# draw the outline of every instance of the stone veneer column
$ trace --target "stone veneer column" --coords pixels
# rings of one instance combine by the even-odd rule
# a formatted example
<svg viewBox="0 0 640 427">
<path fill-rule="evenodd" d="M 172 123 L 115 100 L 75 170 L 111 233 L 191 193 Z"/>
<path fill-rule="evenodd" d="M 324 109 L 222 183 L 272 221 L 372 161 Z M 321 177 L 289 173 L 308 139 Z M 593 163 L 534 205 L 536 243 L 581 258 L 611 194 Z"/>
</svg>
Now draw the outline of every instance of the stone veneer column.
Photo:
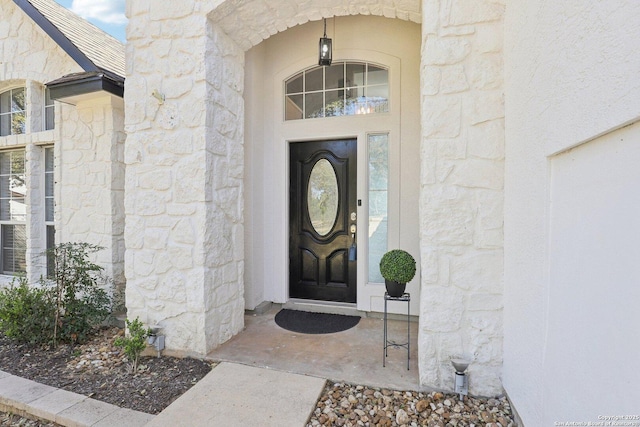
<svg viewBox="0 0 640 427">
<path fill-rule="evenodd" d="M 244 51 L 216 25 L 208 21 L 206 56 L 207 89 L 206 106 L 207 174 L 209 178 L 206 183 L 207 207 L 205 254 L 205 296 L 209 302 L 206 315 L 206 332 L 208 344 L 213 347 L 226 341 L 244 328 L 244 227 L 243 216 L 244 200 L 243 196 L 244 174 Z"/>
<path fill-rule="evenodd" d="M 124 288 L 124 208 L 123 119 L 123 101 L 110 95 L 98 94 L 94 98 L 81 101 L 75 106 L 63 105 L 56 113 L 60 112 L 60 141 L 55 149 L 56 157 L 56 194 L 60 194 L 56 201 L 56 242 L 86 242 L 104 247 L 104 249 L 96 253 L 94 261 L 105 268 L 104 273 L 113 279 L 117 288 Z"/>
<path fill-rule="evenodd" d="M 27 116 L 26 127 L 26 133 L 32 133 L 44 130 L 44 88 L 42 84 L 32 80 L 27 80 L 25 84 L 26 94 L 26 112 Z"/>
<path fill-rule="evenodd" d="M 127 139 L 125 145 L 126 180 L 125 189 L 126 298 L 129 318 L 138 317 L 147 324 L 160 324 L 166 337 L 167 350 L 175 352 L 203 355 L 241 330 L 243 326 L 243 257 L 242 198 L 243 156 L 242 144 L 243 108 L 243 51 L 210 24 L 200 2 L 161 3 L 148 0 L 128 2 L 127 90 L 125 94 Z"/>
<path fill-rule="evenodd" d="M 26 223 L 27 245 L 26 253 L 27 273 L 27 278 L 30 283 L 37 283 L 42 275 L 46 275 L 46 258 L 42 255 L 46 248 L 44 200 L 44 151 L 42 147 L 32 143 L 25 146 L 25 164 L 27 195 L 27 219 Z"/>
<path fill-rule="evenodd" d="M 420 227 L 421 243 L 422 277 L 419 350 L 421 384 L 446 389 L 453 389 L 453 370 L 449 361 L 450 356 L 459 353 L 471 354 L 475 359 L 469 368 L 471 393 L 479 395 L 494 395 L 502 392 L 500 377 L 502 363 L 503 225 L 504 125 L 502 31 L 503 1 L 423 0 L 423 41 L 421 67 L 422 121 Z"/>
</svg>

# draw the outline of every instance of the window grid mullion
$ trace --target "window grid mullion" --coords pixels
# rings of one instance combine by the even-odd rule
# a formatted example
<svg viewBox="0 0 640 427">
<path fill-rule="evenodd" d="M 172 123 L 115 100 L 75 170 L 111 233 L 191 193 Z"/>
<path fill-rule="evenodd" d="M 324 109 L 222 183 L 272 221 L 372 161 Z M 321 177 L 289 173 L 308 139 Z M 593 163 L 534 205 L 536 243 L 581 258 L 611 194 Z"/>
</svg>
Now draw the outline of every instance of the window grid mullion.
<svg viewBox="0 0 640 427">
<path fill-rule="evenodd" d="M 26 258 L 26 218 L 22 220 L 17 220 L 12 214 L 11 201 L 19 201 L 26 202 L 26 193 L 20 197 L 12 197 L 12 188 L 9 181 L 6 186 L 0 189 L 0 205 L 6 202 L 6 218 L 0 218 L 0 249 L 1 253 L 0 260 L 2 264 L 1 271 L 4 274 L 11 274 L 20 273 L 26 271 L 26 267 L 25 262 Z M 25 177 L 25 170 L 24 151 L 17 150 L 11 151 L 0 152 L 0 184 L 5 179 L 10 181 L 12 176 L 21 176 L 24 181 Z M 16 170 L 14 163 L 18 154 L 22 154 L 21 170 Z M 6 195 L 1 194 L 4 189 L 8 190 Z M 3 164 L 6 164 L 7 170 L 2 170 Z M 11 236 L 11 242 L 7 241 Z"/>
</svg>

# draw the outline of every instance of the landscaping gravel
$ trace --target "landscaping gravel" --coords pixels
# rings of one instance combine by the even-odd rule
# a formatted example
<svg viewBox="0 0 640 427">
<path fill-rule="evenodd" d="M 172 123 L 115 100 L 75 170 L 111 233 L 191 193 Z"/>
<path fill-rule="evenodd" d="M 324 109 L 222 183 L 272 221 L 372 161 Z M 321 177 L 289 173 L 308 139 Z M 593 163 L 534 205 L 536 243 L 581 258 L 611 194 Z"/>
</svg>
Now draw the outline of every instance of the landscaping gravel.
<svg viewBox="0 0 640 427">
<path fill-rule="evenodd" d="M 17 345 L 0 334 L 0 370 L 45 384 L 64 389 L 123 407 L 153 414 L 157 414 L 208 373 L 213 366 L 206 361 L 191 359 L 144 357 L 137 375 L 128 373 L 128 364 L 122 350 L 113 345 L 114 338 L 123 334 L 117 327 L 102 330 L 86 344 L 74 346 L 64 345 L 54 350 L 36 346 Z M 381 389 L 329 381 L 307 425 L 311 427 L 322 426 L 354 427 L 359 426 L 389 427 L 393 426 L 458 427 L 466 426 L 507 427 L 515 426 L 510 405 L 505 398 L 491 399 L 466 397 L 460 402 L 458 395 L 437 392 L 427 393 Z M 31 420 L 0 411 L 0 426 L 53 427 L 57 424 Z"/>
<path fill-rule="evenodd" d="M 342 383 L 328 383 L 307 425 L 308 427 L 323 426 L 335 426 L 342 427 L 366 426 L 389 427 L 393 426 L 460 427 L 464 426 L 511 427 L 515 426 L 510 406 L 505 398 L 491 399 L 464 397 L 464 402 L 460 401 L 458 395 L 437 392 L 427 393 L 371 388 Z"/>
<path fill-rule="evenodd" d="M 35 420 L 23 417 L 10 413 L 4 412 L 0 412 L 0 427 L 63 427 L 53 422 L 49 422 L 40 420 Z"/>
</svg>

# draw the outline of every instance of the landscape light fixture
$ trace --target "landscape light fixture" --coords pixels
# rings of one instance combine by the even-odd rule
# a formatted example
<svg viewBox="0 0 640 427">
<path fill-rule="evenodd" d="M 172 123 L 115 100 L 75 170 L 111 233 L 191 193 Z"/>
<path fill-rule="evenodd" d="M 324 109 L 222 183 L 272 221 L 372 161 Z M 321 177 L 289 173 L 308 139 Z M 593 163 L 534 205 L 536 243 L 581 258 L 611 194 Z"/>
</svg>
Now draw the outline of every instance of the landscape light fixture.
<svg viewBox="0 0 640 427">
<path fill-rule="evenodd" d="M 455 375 L 454 392 L 459 394 L 460 401 L 463 401 L 464 396 L 468 394 L 468 376 L 465 372 L 471 361 L 463 356 L 458 356 L 450 358 L 450 360 L 455 370 Z"/>
<path fill-rule="evenodd" d="M 327 66 L 331 65 L 332 59 L 332 40 L 329 38 L 327 38 L 326 29 L 326 19 L 324 19 L 324 35 L 320 38 L 319 45 L 319 58 L 318 65 Z"/>
</svg>

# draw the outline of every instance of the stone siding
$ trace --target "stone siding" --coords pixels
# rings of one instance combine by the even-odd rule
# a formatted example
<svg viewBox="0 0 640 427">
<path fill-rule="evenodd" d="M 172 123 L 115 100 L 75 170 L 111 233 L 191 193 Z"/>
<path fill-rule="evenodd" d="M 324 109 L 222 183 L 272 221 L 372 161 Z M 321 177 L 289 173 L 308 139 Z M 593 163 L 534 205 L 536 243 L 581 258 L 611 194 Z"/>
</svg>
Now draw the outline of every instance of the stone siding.
<svg viewBox="0 0 640 427">
<path fill-rule="evenodd" d="M 0 149 L 25 149 L 25 160 L 27 195 L 27 243 L 26 254 L 28 279 L 32 284 L 46 274 L 46 264 L 42 253 L 46 248 L 46 234 L 44 196 L 44 147 L 54 146 L 55 167 L 54 182 L 56 242 L 83 241 L 105 246 L 105 250 L 96 254 L 95 261 L 104 268 L 120 287 L 124 287 L 124 223 L 123 190 L 124 179 L 123 152 L 124 133 L 123 101 L 103 94 L 103 99 L 92 98 L 81 102 L 77 107 L 59 103 L 55 105 L 56 129 L 44 131 L 44 84 L 67 74 L 83 70 L 19 8 L 11 1 L 0 1 L 0 16 L 10 18 L 0 21 L 0 91 L 16 87 L 25 87 L 27 119 L 25 134 L 0 137 Z M 0 276 L 0 283 L 8 283 L 13 276 Z"/>
<path fill-rule="evenodd" d="M 52 146 L 59 138 L 59 133 L 55 130 L 44 131 L 43 109 L 44 83 L 68 73 L 81 71 L 80 67 L 76 64 L 20 9 L 12 1 L 0 1 L 0 16 L 11 18 L 0 21 L 0 92 L 17 87 L 26 87 L 25 99 L 27 118 L 24 134 L 0 137 L 0 149 L 17 149 L 25 151 L 25 174 L 27 190 L 26 200 L 27 216 L 25 221 L 27 236 L 26 258 L 27 266 L 27 279 L 34 284 L 45 272 L 45 263 L 42 254 L 46 247 L 46 230 L 44 220 L 44 146 Z M 14 276 L 0 275 L 0 283 L 9 284 Z"/>
<path fill-rule="evenodd" d="M 423 270 L 419 342 L 421 383 L 452 390 L 454 379 L 449 357 L 456 354 L 466 354 L 474 359 L 468 370 L 470 377 L 470 392 L 479 395 L 494 395 L 501 392 L 503 301 L 503 224 L 504 124 L 502 45 L 502 20 L 504 5 L 499 2 L 482 1 L 474 2 L 425 0 L 423 4 L 422 105 L 423 130 L 421 180 L 421 258 Z"/>
<path fill-rule="evenodd" d="M 73 72 L 83 71 L 55 42 L 48 37 L 40 27 L 36 24 L 12 1 L 2 0 L 0 4 L 0 14 L 3 18 L 0 22 L 0 87 L 10 79 L 29 80 L 44 83 Z"/>
<path fill-rule="evenodd" d="M 128 3 L 129 26 L 127 55 L 126 128 L 128 135 L 125 152 L 127 180 L 125 188 L 127 306 L 130 317 L 140 317 L 143 322 L 162 326 L 168 350 L 203 355 L 243 329 L 243 277 L 244 267 L 242 195 L 243 187 L 243 70 L 244 52 L 222 32 L 210 23 L 196 2 L 185 2 L 179 9 L 149 1 Z M 156 90 L 165 100 L 151 96 Z"/>
<path fill-rule="evenodd" d="M 420 384 L 445 389 L 453 388 L 453 371 L 447 358 L 458 352 L 469 353 L 476 359 L 470 368 L 472 393 L 491 395 L 501 393 L 500 374 L 502 359 L 502 279 L 504 121 L 502 83 L 502 17 L 505 5 L 499 1 L 385 1 L 245 2 L 183 1 L 178 7 L 144 0 L 128 2 L 127 92 L 125 96 L 127 137 L 125 156 L 128 177 L 125 191 L 127 300 L 131 316 L 163 326 L 169 350 L 204 354 L 242 329 L 243 287 L 243 119 L 243 52 L 272 35 L 307 21 L 352 14 L 371 14 L 423 23 L 422 79 L 421 214 L 420 222 L 422 277 L 420 329 Z M 157 92 L 165 97 L 159 101 L 152 93 Z"/>
<path fill-rule="evenodd" d="M 75 106 L 63 105 L 60 109 L 60 140 L 55 149 L 56 182 L 63 184 L 57 187 L 56 242 L 86 242 L 98 245 L 105 249 L 95 253 L 95 262 L 105 268 L 104 274 L 113 279 L 118 289 L 124 291 L 124 166 L 123 162 L 124 140 L 123 126 L 124 116 L 123 100 L 105 93 L 101 96 L 80 102 Z"/>
</svg>

